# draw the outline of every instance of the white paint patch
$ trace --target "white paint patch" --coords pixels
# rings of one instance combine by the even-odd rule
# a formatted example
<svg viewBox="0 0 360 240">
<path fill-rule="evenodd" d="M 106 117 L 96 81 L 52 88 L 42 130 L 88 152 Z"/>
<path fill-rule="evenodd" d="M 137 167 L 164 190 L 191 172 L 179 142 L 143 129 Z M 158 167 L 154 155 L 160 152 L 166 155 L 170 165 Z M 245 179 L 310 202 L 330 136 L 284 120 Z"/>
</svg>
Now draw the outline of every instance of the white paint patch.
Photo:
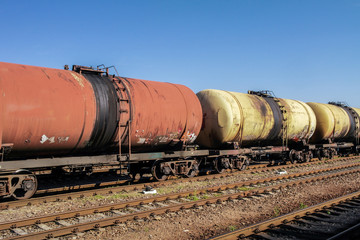
<svg viewBox="0 0 360 240">
<path fill-rule="evenodd" d="M 146 141 L 146 138 L 139 138 L 137 142 L 137 143 L 142 144 Z"/>
<path fill-rule="evenodd" d="M 41 145 L 42 144 L 46 142 L 47 141 L 50 143 L 55 143 L 55 136 L 51 137 L 47 137 L 44 133 L 44 136 L 43 134 L 40 140 Z"/>
<path fill-rule="evenodd" d="M 42 135 L 42 136 L 40 140 L 41 145 L 42 144 L 46 142 L 48 138 L 47 137 L 46 135 Z"/>
<path fill-rule="evenodd" d="M 51 143 L 55 143 L 55 137 L 53 137 L 55 136 L 51 137 L 47 140 Z"/>
<path fill-rule="evenodd" d="M 191 133 L 191 135 L 188 131 L 187 136 L 189 140 L 189 143 L 193 143 L 195 140 L 197 136 L 196 137 L 195 133 Z"/>
</svg>

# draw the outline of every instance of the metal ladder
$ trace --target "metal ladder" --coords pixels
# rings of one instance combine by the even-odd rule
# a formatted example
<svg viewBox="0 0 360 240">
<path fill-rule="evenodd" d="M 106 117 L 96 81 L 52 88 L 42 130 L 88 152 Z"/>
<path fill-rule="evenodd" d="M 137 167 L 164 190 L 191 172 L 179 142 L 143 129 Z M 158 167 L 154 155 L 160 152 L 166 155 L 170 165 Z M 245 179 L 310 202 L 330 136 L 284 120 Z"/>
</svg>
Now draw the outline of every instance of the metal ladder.
<svg viewBox="0 0 360 240">
<path fill-rule="evenodd" d="M 274 98 L 274 100 L 278 105 L 280 109 L 282 116 L 282 151 L 286 151 L 288 146 L 288 126 L 287 111 L 285 108 L 285 106 L 283 106 L 278 98 Z"/>
<path fill-rule="evenodd" d="M 129 167 L 130 163 L 131 155 L 131 105 L 130 92 L 128 87 L 126 83 L 126 78 L 117 77 L 113 77 L 112 80 L 114 84 L 118 98 L 119 109 L 118 118 L 118 154 L 119 152 L 118 158 L 120 162 L 120 174 Z M 124 160 L 123 155 L 123 150 L 122 145 L 127 145 L 128 147 L 126 157 Z"/>
<path fill-rule="evenodd" d="M 351 107 L 350 109 L 352 115 L 353 115 L 355 122 L 355 141 L 356 145 L 359 145 L 359 141 L 360 125 L 360 120 L 358 115 Z"/>
<path fill-rule="evenodd" d="M 279 108 L 282 116 L 282 127 L 281 131 L 282 145 L 282 151 L 286 151 L 288 147 L 288 126 L 287 111 L 285 107 L 285 106 L 282 105 L 279 98 L 277 98 L 273 92 L 268 90 L 256 91 L 249 90 L 248 93 L 249 94 L 256 95 L 262 97 L 271 98 L 275 101 Z"/>
</svg>

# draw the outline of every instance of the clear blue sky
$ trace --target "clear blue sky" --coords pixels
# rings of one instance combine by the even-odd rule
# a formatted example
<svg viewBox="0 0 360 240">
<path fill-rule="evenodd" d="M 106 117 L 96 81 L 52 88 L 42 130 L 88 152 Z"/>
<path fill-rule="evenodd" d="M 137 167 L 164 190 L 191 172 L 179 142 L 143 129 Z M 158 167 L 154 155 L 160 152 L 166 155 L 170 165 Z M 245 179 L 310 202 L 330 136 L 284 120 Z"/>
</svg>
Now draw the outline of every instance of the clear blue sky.
<svg viewBox="0 0 360 240">
<path fill-rule="evenodd" d="M 93 65 L 115 65 L 122 76 L 185 84 L 196 92 L 208 88 L 245 92 L 250 89 L 255 90 L 270 89 L 279 97 L 318 102 L 337 101 L 344 101 L 355 107 L 360 107 L 360 0 L 273 0 L 161 0 L 75 1 L 24 1 L 2 0 L 0 7 L 0 61 L 59 68 L 66 64 Z"/>
</svg>

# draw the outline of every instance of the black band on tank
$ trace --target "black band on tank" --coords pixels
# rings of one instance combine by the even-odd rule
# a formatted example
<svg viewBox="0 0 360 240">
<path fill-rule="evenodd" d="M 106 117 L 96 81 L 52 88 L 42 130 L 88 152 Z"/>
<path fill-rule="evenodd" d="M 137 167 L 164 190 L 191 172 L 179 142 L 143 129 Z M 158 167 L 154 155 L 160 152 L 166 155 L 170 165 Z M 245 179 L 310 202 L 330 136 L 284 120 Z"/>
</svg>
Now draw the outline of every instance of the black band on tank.
<svg viewBox="0 0 360 240">
<path fill-rule="evenodd" d="M 274 119 L 274 126 L 271 130 L 269 134 L 269 140 L 277 139 L 280 136 L 282 128 L 282 114 L 279 105 L 275 102 L 274 98 L 264 97 L 264 98 L 270 106 L 271 109 L 273 113 Z"/>
<path fill-rule="evenodd" d="M 91 135 L 88 147 L 93 150 L 96 151 L 100 150 L 109 145 L 111 145 L 111 142 L 115 136 L 116 131 L 118 123 L 117 120 L 118 107 L 116 90 L 112 82 L 108 77 L 95 74 L 89 74 L 83 73 L 83 76 L 91 83 L 94 90 L 96 101 L 96 119 L 93 131 Z"/>
<path fill-rule="evenodd" d="M 340 107 L 344 110 L 345 110 L 349 117 L 350 121 L 350 128 L 348 134 L 344 137 L 347 138 L 355 138 L 356 130 L 356 122 L 354 114 L 351 113 L 354 112 L 350 107 L 340 106 L 338 107 Z"/>
</svg>

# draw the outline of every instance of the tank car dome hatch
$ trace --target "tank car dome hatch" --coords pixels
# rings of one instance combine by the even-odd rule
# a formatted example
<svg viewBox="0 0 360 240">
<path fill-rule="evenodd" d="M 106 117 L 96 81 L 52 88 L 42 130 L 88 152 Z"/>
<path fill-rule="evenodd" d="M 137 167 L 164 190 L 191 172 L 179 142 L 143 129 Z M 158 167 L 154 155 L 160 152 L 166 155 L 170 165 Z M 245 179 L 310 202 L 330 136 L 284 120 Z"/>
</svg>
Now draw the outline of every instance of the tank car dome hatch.
<svg viewBox="0 0 360 240">
<path fill-rule="evenodd" d="M 248 94 L 209 89 L 201 91 L 197 94 L 203 109 L 203 125 L 196 143 L 204 146 L 213 148 L 218 147 L 228 142 L 237 142 L 243 145 L 253 144 L 260 141 L 278 141 L 281 139 L 283 130 L 283 118 L 285 121 L 286 127 L 286 139 L 294 141 L 308 140 L 315 131 L 316 123 L 315 114 L 304 102 L 286 99 L 275 99 L 269 96 L 259 96 L 252 94 Z M 281 110 L 279 106 L 283 106 Z"/>
</svg>

